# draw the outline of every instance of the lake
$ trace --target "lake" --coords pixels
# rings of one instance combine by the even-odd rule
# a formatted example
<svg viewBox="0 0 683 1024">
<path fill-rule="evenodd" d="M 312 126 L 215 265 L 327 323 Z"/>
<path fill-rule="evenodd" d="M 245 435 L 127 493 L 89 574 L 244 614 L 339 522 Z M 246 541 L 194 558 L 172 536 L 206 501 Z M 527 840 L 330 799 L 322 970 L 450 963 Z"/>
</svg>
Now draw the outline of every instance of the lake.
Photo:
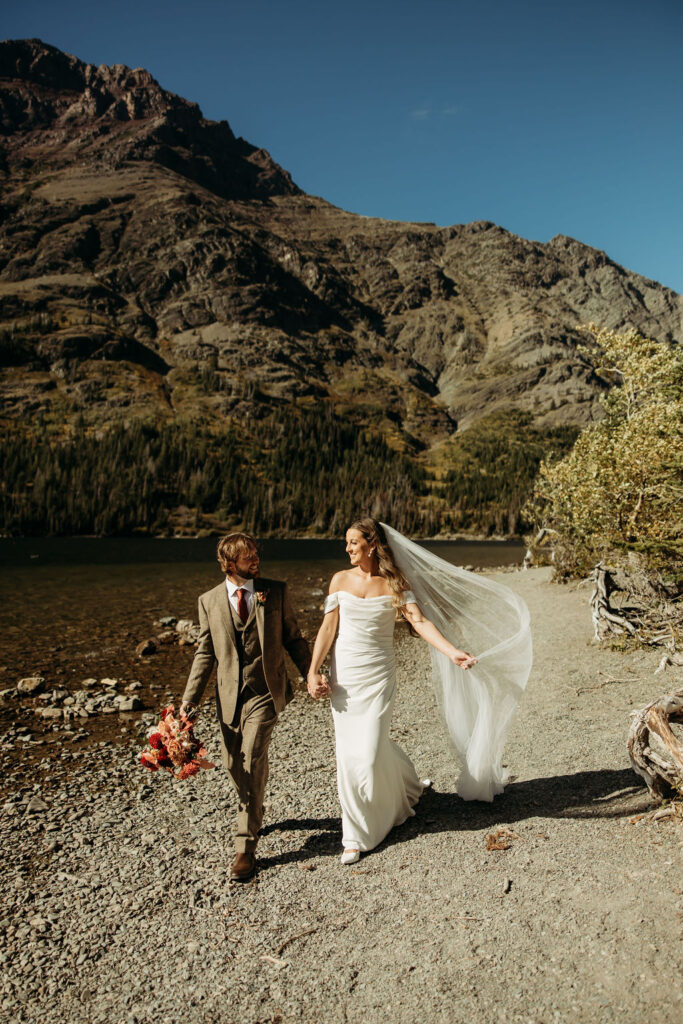
<svg viewBox="0 0 683 1024">
<path fill-rule="evenodd" d="M 215 559 L 216 537 L 198 540 L 65 538 L 0 539 L 0 600 L 3 610 L 3 626 L 0 636 L 0 690 L 12 687 L 24 676 L 43 675 L 49 688 L 79 689 L 84 678 L 112 678 L 143 683 L 140 693 L 147 710 L 158 710 L 164 702 L 181 697 L 194 649 L 166 644 L 148 659 L 135 656 L 137 643 L 160 632 L 159 620 L 166 615 L 197 620 L 197 596 L 218 583 L 222 577 Z M 343 540 L 272 540 L 262 543 L 262 575 L 288 580 L 293 605 L 303 632 L 312 640 L 322 619 L 321 605 L 332 573 L 348 565 Z M 21 756 L 25 763 L 45 753 L 45 744 L 61 747 L 71 727 L 53 725 L 33 714 L 36 700 L 16 699 L 1 705 L 0 771 Z M 525 547 L 518 542 L 429 541 L 425 546 L 450 561 L 463 566 L 492 567 L 521 563 Z M 140 713 L 106 715 L 78 721 L 77 729 L 88 733 L 79 743 L 130 737 Z M 18 745 L 12 732 L 19 725 L 27 739 Z"/>
</svg>

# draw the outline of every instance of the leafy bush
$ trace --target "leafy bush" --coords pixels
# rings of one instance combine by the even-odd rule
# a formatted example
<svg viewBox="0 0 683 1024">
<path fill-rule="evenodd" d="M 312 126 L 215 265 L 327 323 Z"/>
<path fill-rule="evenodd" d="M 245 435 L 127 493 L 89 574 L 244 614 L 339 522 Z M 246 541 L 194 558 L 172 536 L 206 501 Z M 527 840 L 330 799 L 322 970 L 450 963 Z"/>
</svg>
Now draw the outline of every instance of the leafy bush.
<svg viewBox="0 0 683 1024">
<path fill-rule="evenodd" d="M 683 549 L 681 508 L 683 456 L 683 368 L 679 353 L 674 347 L 644 338 L 633 329 L 621 334 L 591 325 L 588 329 L 594 343 L 583 350 L 598 374 L 614 385 L 602 399 L 604 418 L 582 431 L 570 453 L 558 462 L 542 462 L 536 484 L 532 510 L 538 523 L 557 531 L 556 562 L 560 576 L 584 574 L 602 558 L 626 565 L 629 552 L 641 552 L 643 564 L 651 569 L 671 569 L 679 566 Z"/>
</svg>

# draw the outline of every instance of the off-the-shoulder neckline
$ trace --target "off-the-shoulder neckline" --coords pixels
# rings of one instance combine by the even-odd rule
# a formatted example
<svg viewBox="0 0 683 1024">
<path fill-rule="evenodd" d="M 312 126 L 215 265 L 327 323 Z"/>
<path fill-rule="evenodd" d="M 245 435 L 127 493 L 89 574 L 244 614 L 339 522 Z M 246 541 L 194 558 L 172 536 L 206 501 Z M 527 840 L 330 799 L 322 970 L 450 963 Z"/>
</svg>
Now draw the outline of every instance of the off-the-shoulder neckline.
<svg viewBox="0 0 683 1024">
<path fill-rule="evenodd" d="M 346 594 L 347 595 L 363 601 L 372 600 L 392 599 L 392 595 L 380 595 L 373 597 L 361 597 L 343 589 L 341 589 L 327 596 L 332 597 L 342 594 Z"/>
</svg>

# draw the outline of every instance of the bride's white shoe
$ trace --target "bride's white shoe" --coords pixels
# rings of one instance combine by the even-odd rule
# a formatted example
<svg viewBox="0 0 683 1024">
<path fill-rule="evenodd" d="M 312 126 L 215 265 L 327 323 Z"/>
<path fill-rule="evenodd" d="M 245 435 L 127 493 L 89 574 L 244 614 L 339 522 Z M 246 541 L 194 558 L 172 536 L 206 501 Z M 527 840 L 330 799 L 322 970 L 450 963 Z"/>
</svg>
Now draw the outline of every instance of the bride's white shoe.
<svg viewBox="0 0 683 1024">
<path fill-rule="evenodd" d="M 432 788 L 433 784 L 431 779 L 429 778 L 425 778 L 421 780 L 424 789 L 428 789 Z"/>
<path fill-rule="evenodd" d="M 341 863 L 345 865 L 356 863 L 359 859 L 360 854 L 358 849 L 349 848 L 344 850 L 343 854 L 341 856 Z"/>
</svg>

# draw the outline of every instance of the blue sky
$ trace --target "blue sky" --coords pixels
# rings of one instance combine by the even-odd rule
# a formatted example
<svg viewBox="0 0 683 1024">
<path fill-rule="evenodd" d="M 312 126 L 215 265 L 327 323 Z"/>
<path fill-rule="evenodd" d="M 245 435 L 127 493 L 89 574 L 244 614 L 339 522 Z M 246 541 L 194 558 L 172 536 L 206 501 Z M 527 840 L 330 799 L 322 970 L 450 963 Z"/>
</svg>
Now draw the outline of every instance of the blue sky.
<svg viewBox="0 0 683 1024">
<path fill-rule="evenodd" d="M 199 103 L 206 117 L 229 120 L 234 132 L 267 149 L 303 189 L 359 214 L 448 225 L 486 218 L 526 238 L 544 241 L 561 232 L 601 249 L 628 268 L 683 292 L 683 0 L 543 0 L 444 0 L 314 3 L 307 0 L 196 0 L 192 3 L 123 0 L 112 6 L 69 0 L 24 0 L 2 15 L 2 38 L 38 37 L 89 62 L 147 67 L 164 87 Z"/>
</svg>

